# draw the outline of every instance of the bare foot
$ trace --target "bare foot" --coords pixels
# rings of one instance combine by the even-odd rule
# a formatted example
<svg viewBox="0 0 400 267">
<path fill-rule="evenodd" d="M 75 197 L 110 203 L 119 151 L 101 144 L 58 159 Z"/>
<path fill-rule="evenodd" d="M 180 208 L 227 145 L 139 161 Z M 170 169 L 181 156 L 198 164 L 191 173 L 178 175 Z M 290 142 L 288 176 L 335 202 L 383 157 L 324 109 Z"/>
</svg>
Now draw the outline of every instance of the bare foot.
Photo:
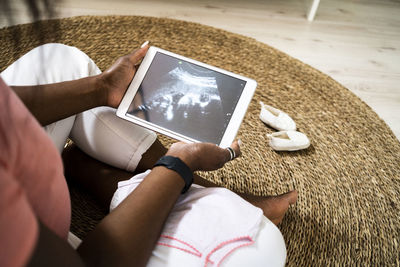
<svg viewBox="0 0 400 267">
<path fill-rule="evenodd" d="M 297 200 L 298 194 L 296 190 L 294 190 L 284 194 L 276 196 L 270 196 L 264 197 L 258 196 L 242 195 L 242 197 L 254 205 L 262 209 L 264 213 L 264 215 L 276 225 L 278 225 L 282 220 L 284 216 L 290 205 L 294 204 Z"/>
</svg>

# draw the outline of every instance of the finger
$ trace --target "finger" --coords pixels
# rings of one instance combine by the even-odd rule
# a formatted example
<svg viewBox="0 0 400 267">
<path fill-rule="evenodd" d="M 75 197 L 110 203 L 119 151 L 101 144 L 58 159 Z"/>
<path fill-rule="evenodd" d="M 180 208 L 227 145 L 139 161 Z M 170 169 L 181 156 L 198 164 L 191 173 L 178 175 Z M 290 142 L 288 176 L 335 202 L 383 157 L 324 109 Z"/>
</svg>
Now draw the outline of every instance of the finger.
<svg viewBox="0 0 400 267">
<path fill-rule="evenodd" d="M 241 140 L 239 143 L 239 140 L 235 140 L 231 145 L 230 147 L 235 151 L 235 156 L 238 157 L 241 155 L 240 146 Z"/>
<path fill-rule="evenodd" d="M 284 199 L 291 205 L 295 203 L 296 203 L 298 197 L 298 193 L 297 190 L 294 190 L 290 191 L 286 193 L 282 194 L 278 196 L 277 197 L 277 198 Z"/>
<path fill-rule="evenodd" d="M 132 53 L 128 55 L 128 57 L 130 61 L 133 65 L 137 65 L 144 57 L 146 55 L 147 51 L 149 48 L 148 44 L 147 44 L 142 47 L 133 51 Z"/>
<path fill-rule="evenodd" d="M 228 162 L 232 160 L 233 160 L 231 153 L 227 147 L 225 150 L 224 148 L 225 161 L 224 163 Z"/>
<path fill-rule="evenodd" d="M 230 161 L 231 159 L 230 153 L 228 150 L 228 149 L 220 147 L 218 145 L 210 143 L 202 143 L 202 145 L 207 146 L 209 150 L 208 150 L 211 155 L 211 153 L 216 155 L 215 159 L 217 159 L 214 162 L 217 167 L 216 169 L 218 169 L 224 166 L 224 164 Z"/>
</svg>

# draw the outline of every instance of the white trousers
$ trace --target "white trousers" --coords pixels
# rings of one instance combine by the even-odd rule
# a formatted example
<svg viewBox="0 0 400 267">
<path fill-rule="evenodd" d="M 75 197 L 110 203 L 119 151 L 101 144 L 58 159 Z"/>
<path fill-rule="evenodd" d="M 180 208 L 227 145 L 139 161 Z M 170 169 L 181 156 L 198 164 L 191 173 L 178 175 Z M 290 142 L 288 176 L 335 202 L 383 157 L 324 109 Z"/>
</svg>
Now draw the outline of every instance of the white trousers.
<svg viewBox="0 0 400 267">
<path fill-rule="evenodd" d="M 134 171 L 144 152 L 152 145 L 156 138 L 155 133 L 118 118 L 115 114 L 115 109 L 107 107 L 98 107 L 51 124 L 44 128 L 61 153 L 69 136 L 79 148 L 89 155 L 99 160 L 115 167 L 130 171 Z M 77 48 L 59 44 L 46 44 L 32 50 L 20 58 L 1 73 L 2 79 L 9 85 L 33 85 L 53 83 L 77 79 L 99 74 L 100 70 L 90 58 Z M 221 266 L 284 266 L 286 257 L 286 250 L 283 238 L 277 227 L 270 221 L 264 217 L 253 245 L 241 248 L 228 255 Z M 157 245 L 147 266 L 198 266 L 197 257 L 177 249 Z"/>
<path fill-rule="evenodd" d="M 89 155 L 99 160 L 115 167 L 134 172 L 141 158 L 142 154 L 152 145 L 157 135 L 153 132 L 119 118 L 115 114 L 115 109 L 108 107 L 98 107 L 51 124 L 44 128 L 61 153 L 69 136 L 79 148 Z M 91 59 L 84 53 L 76 48 L 58 44 L 46 44 L 32 50 L 20 58 L 1 73 L 1 77 L 9 85 L 34 85 L 61 82 L 96 75 L 100 73 L 99 69 Z"/>
</svg>

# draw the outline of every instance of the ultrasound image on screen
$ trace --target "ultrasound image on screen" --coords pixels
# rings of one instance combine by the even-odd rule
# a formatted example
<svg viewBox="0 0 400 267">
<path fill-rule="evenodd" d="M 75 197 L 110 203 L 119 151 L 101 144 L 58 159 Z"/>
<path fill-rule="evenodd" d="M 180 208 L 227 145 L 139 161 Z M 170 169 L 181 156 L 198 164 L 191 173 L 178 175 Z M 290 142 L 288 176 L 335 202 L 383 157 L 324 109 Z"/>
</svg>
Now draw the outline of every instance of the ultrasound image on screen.
<svg viewBox="0 0 400 267">
<path fill-rule="evenodd" d="M 202 142 L 208 142 L 219 144 L 246 83 L 247 82 L 209 69 L 157 52 L 128 110 L 127 114 L 131 115 Z"/>
</svg>

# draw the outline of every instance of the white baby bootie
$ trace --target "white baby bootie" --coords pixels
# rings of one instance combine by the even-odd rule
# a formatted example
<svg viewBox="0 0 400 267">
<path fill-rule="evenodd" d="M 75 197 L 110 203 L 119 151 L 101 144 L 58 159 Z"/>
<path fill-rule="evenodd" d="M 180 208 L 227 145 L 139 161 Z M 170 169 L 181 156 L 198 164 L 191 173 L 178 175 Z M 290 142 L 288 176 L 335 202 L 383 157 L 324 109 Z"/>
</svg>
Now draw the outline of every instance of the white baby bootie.
<svg viewBox="0 0 400 267">
<path fill-rule="evenodd" d="M 264 103 L 260 101 L 261 106 L 260 119 L 265 123 L 273 128 L 274 128 L 280 131 L 290 131 L 288 130 L 295 131 L 296 129 L 296 124 L 290 116 L 284 112 L 280 110 L 265 104 Z"/>
<path fill-rule="evenodd" d="M 272 148 L 277 151 L 294 151 L 304 149 L 309 147 L 310 143 L 308 137 L 304 134 L 300 132 L 296 131 L 279 131 L 281 132 L 276 132 L 271 134 L 267 134 L 267 135 L 270 139 L 269 143 Z"/>
</svg>

